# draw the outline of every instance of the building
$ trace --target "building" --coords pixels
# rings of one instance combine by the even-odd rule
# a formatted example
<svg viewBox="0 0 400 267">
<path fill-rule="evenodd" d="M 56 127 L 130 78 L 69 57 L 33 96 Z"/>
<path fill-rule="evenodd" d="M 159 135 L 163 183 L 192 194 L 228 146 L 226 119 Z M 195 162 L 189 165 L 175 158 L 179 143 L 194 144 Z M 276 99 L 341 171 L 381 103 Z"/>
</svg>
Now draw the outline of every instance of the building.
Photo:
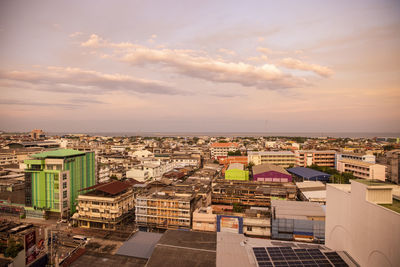
<svg viewBox="0 0 400 267">
<path fill-rule="evenodd" d="M 211 152 L 211 158 L 216 159 L 218 159 L 222 157 L 226 157 L 228 156 L 228 152 L 234 152 L 238 150 L 239 149 L 239 145 L 236 143 L 212 143 L 211 146 L 210 150 Z"/>
<path fill-rule="evenodd" d="M 244 207 L 270 207 L 270 203 L 272 199 L 295 200 L 296 196 L 296 185 L 289 183 L 270 183 L 247 181 L 223 180 L 218 179 L 212 188 L 212 203 L 218 205 L 230 205 L 237 204 Z"/>
<path fill-rule="evenodd" d="M 323 183 L 319 181 L 305 181 L 303 182 L 297 182 L 296 185 L 298 189 L 297 195 L 299 200 L 303 201 L 316 202 L 325 205 L 326 201 L 326 184 Z"/>
<path fill-rule="evenodd" d="M 232 163 L 234 164 L 230 164 L 228 168 L 225 172 L 225 179 L 228 180 L 237 180 L 248 181 L 249 179 L 249 171 L 245 170 L 244 165 L 239 163 Z"/>
<path fill-rule="evenodd" d="M 288 172 L 292 174 L 297 178 L 301 179 L 303 181 L 317 181 L 328 182 L 329 180 L 331 175 L 326 173 L 315 170 L 310 168 L 300 167 L 293 167 L 295 168 L 291 168 L 287 169 Z"/>
<path fill-rule="evenodd" d="M 200 166 L 201 160 L 199 157 L 193 157 L 190 155 L 173 155 L 172 157 L 171 155 L 171 160 L 177 168 L 178 167 L 185 167 L 187 166 L 194 167 L 198 168 Z"/>
<path fill-rule="evenodd" d="M 234 163 L 240 163 L 246 165 L 248 164 L 248 157 L 246 156 L 229 156 L 225 158 L 220 158 L 219 160 L 219 164 L 228 165 Z"/>
<path fill-rule="evenodd" d="M 35 139 L 40 139 L 45 138 L 45 134 L 42 130 L 38 129 L 33 129 L 35 130 L 32 130 L 30 134 L 31 138 L 37 140 Z"/>
<path fill-rule="evenodd" d="M 292 176 L 282 167 L 277 165 L 265 163 L 265 164 L 256 165 L 252 167 L 253 180 L 255 181 L 274 182 L 291 182 L 292 180 Z"/>
<path fill-rule="evenodd" d="M 296 162 L 295 159 L 295 155 L 293 152 L 289 151 L 269 151 L 255 152 L 252 151 L 248 152 L 248 160 L 249 164 L 252 163 L 255 165 L 258 165 L 266 163 L 277 165 L 278 165 L 285 168 L 290 166 L 294 166 Z"/>
<path fill-rule="evenodd" d="M 166 193 L 164 190 L 152 193 L 148 192 L 137 196 L 135 211 L 136 224 L 142 229 L 152 229 L 156 228 L 163 229 L 192 229 L 192 216 L 193 212 L 197 207 L 197 203 L 200 197 L 193 192 L 181 193 Z"/>
<path fill-rule="evenodd" d="M 336 151 L 332 150 L 326 150 L 322 151 L 314 150 L 297 150 L 295 151 L 296 161 L 296 165 L 299 166 L 305 167 L 310 166 L 314 164 L 315 165 L 329 167 L 335 168 L 336 155 Z"/>
<path fill-rule="evenodd" d="M 399 176 L 400 172 L 400 150 L 394 150 L 386 153 L 385 158 L 386 156 L 386 162 L 385 166 L 387 167 L 387 179 L 392 182 L 398 184 L 400 184 L 400 180 Z"/>
<path fill-rule="evenodd" d="M 327 184 L 327 191 L 326 222 L 326 246 L 335 250 L 345 251 L 356 261 L 362 266 L 370 267 L 375 266 L 399 266 L 400 260 L 400 255 L 399 251 L 400 245 L 400 201 L 392 198 L 392 186 L 378 181 L 361 180 L 352 180 L 350 184 Z"/>
<path fill-rule="evenodd" d="M 213 213 L 213 210 L 211 206 L 207 207 L 201 207 L 197 209 L 193 212 L 193 224 L 192 229 L 195 231 L 199 231 L 216 232 L 217 229 L 216 222 L 217 215 Z"/>
<path fill-rule="evenodd" d="M 31 210 L 26 214 L 34 216 L 34 210 L 43 210 L 59 214 L 56 216 L 68 217 L 76 211 L 77 197 L 84 192 L 79 191 L 95 184 L 95 167 L 94 152 L 84 152 L 67 149 L 59 149 L 61 150 L 49 151 L 32 155 L 30 159 L 24 161 L 27 166 L 25 170 L 25 202 L 26 210 Z"/>
<path fill-rule="evenodd" d="M 132 169 L 126 172 L 126 178 L 134 179 L 138 181 L 143 182 L 147 181 L 151 178 L 148 170 L 140 169 Z"/>
<path fill-rule="evenodd" d="M 73 214 L 73 218 L 79 227 L 88 228 L 92 228 L 112 230 L 116 230 L 118 225 L 122 224 L 126 219 L 133 215 L 134 207 L 134 197 L 133 190 L 130 184 L 119 181 L 112 181 L 104 184 L 98 184 L 84 189 L 87 193 L 79 195 L 78 198 L 77 213 Z"/>
<path fill-rule="evenodd" d="M 356 160 L 361 161 L 372 163 L 376 163 L 376 159 L 375 155 L 371 154 L 357 153 L 340 153 L 338 154 L 337 155 L 337 161 L 344 159 L 352 160 Z"/>
<path fill-rule="evenodd" d="M 373 179 L 378 180 L 385 181 L 385 173 L 386 167 L 383 165 L 365 162 L 363 161 L 351 160 L 343 159 L 345 160 L 340 160 L 338 161 L 337 170 L 341 172 L 347 172 L 352 173 L 354 177 L 362 179 L 369 179 L 369 180 Z"/>
<path fill-rule="evenodd" d="M 325 212 L 321 205 L 317 203 L 295 201 L 273 200 L 271 202 L 271 238 L 275 239 L 303 241 L 309 241 L 319 243 L 324 243 L 325 237 Z"/>
</svg>

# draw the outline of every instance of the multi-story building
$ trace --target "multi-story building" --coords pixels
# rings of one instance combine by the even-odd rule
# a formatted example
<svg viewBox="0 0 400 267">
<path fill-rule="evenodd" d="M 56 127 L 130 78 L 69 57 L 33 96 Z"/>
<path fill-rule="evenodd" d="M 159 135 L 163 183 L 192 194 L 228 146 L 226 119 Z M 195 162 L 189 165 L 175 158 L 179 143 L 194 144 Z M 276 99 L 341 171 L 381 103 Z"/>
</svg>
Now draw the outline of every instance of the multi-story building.
<svg viewBox="0 0 400 267">
<path fill-rule="evenodd" d="M 89 191 L 89 192 L 79 195 L 78 198 L 77 213 L 73 214 L 73 218 L 79 227 L 88 228 L 94 228 L 112 230 L 116 230 L 118 225 L 122 224 L 129 216 L 133 215 L 134 207 L 134 197 L 133 190 L 130 184 L 119 181 L 112 181 L 105 184 L 99 184 L 85 189 Z"/>
<path fill-rule="evenodd" d="M 393 185 L 373 181 L 361 180 L 352 180 L 351 184 L 327 184 L 326 227 L 326 233 L 325 244 L 328 248 L 339 251 L 345 251 L 361 266 L 371 267 L 376 266 L 399 266 L 400 260 L 400 255 L 399 251 L 400 243 L 400 214 L 398 209 L 400 201 L 393 198 L 392 191 Z"/>
<path fill-rule="evenodd" d="M 399 176 L 400 172 L 400 150 L 394 150 L 386 153 L 385 158 L 385 165 L 387 168 L 387 179 L 392 182 L 398 184 L 400 184 L 400 180 Z"/>
<path fill-rule="evenodd" d="M 272 200 L 271 207 L 271 220 L 272 224 L 271 233 L 271 238 L 273 239 L 294 240 L 303 241 L 305 240 L 320 243 L 325 241 L 325 212 L 321 204 L 310 202 L 290 201 L 276 200 Z"/>
<path fill-rule="evenodd" d="M 296 161 L 296 165 L 299 166 L 305 167 L 313 165 L 323 166 L 327 167 L 331 167 L 334 168 L 335 166 L 336 155 L 336 151 L 332 150 L 326 150 L 322 151 L 314 150 L 296 150 L 295 153 Z"/>
<path fill-rule="evenodd" d="M 25 201 L 26 209 L 37 210 L 44 210 L 59 214 L 63 217 L 68 217 L 75 212 L 78 194 L 84 193 L 81 190 L 95 184 L 95 161 L 93 152 L 84 152 L 67 149 L 60 149 L 62 150 L 49 151 L 37 154 L 31 155 L 31 158 L 24 161 L 27 166 L 25 170 Z"/>
<path fill-rule="evenodd" d="M 138 195 L 136 199 L 135 214 L 136 222 L 139 227 L 167 229 L 175 229 L 180 228 L 187 229 L 191 229 L 192 225 L 192 219 L 193 211 L 195 210 L 197 202 L 201 197 L 192 192 L 184 193 L 170 193 L 162 192 L 149 193 Z"/>
<path fill-rule="evenodd" d="M 223 157 L 227 157 L 228 156 L 228 152 L 234 152 L 238 150 L 239 149 L 239 145 L 236 143 L 214 143 L 212 144 L 211 145 L 211 158 L 216 159 Z"/>
<path fill-rule="evenodd" d="M 341 154 L 337 154 L 337 161 L 340 160 L 345 159 L 362 161 L 372 163 L 376 163 L 376 159 L 375 155 L 371 154 L 355 153 L 339 153 Z"/>
<path fill-rule="evenodd" d="M 35 129 L 31 131 L 30 135 L 32 139 L 38 139 L 45 138 L 45 133 L 40 129 Z"/>
<path fill-rule="evenodd" d="M 293 152 L 289 151 L 265 151 L 261 152 L 248 152 L 248 161 L 249 163 L 253 163 L 254 165 L 258 165 L 266 163 L 277 165 L 284 167 L 294 166 L 296 162 L 295 159 L 295 155 Z"/>
<path fill-rule="evenodd" d="M 353 174 L 356 178 L 366 179 L 370 180 L 372 179 L 385 181 L 385 172 L 386 166 L 379 164 L 375 164 L 361 161 L 351 160 L 343 159 L 345 160 L 340 160 L 338 161 L 337 170 L 341 172 L 349 172 Z"/>
<path fill-rule="evenodd" d="M 226 180 L 218 179 L 212 188 L 212 203 L 215 204 L 230 205 L 237 204 L 248 207 L 270 207 L 270 203 L 272 199 L 291 200 L 295 200 L 296 196 L 296 185 L 289 183 L 270 183 L 247 181 L 242 181 Z"/>
</svg>

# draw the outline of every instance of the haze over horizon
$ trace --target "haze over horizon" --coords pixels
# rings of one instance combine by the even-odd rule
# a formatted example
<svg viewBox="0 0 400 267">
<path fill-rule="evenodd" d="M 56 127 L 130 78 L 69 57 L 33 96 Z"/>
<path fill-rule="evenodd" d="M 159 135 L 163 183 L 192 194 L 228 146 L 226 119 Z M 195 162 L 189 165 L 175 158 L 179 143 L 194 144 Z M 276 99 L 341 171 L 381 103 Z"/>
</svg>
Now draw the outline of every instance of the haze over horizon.
<svg viewBox="0 0 400 267">
<path fill-rule="evenodd" d="M 6 1 L 0 1 L 0 129 L 10 131 L 26 131 L 37 128 L 50 132 L 395 132 L 400 132 L 400 1 L 279 1 L 217 1 L 59 1 Z"/>
</svg>

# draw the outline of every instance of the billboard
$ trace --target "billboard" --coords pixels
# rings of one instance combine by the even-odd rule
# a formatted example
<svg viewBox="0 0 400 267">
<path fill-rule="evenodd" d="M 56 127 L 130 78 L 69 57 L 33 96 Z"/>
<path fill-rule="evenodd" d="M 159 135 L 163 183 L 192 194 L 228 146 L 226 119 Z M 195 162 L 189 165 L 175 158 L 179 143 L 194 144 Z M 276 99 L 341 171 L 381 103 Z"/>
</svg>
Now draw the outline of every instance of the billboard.
<svg viewBox="0 0 400 267">
<path fill-rule="evenodd" d="M 217 232 L 224 232 L 239 233 L 243 233 L 243 218 L 238 216 L 218 215 L 217 216 Z"/>
</svg>

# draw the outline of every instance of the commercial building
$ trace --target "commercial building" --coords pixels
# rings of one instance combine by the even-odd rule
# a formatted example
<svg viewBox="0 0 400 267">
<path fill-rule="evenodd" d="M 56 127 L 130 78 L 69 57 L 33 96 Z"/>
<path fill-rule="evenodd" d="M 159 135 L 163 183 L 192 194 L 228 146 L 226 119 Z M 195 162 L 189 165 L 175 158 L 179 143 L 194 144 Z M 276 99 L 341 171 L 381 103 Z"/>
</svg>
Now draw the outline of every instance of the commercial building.
<svg viewBox="0 0 400 267">
<path fill-rule="evenodd" d="M 310 168 L 300 167 L 293 167 L 295 168 L 291 168 L 287 169 L 288 172 L 292 174 L 296 177 L 304 181 L 317 181 L 328 182 L 331 175 L 326 173 L 315 170 Z"/>
<path fill-rule="evenodd" d="M 294 166 L 296 162 L 295 159 L 295 155 L 293 152 L 289 151 L 264 151 L 260 152 L 248 152 L 248 161 L 249 163 L 253 163 L 254 165 L 258 165 L 266 163 L 277 165 L 278 165 L 285 168 L 290 166 Z"/>
<path fill-rule="evenodd" d="M 211 146 L 210 150 L 211 152 L 211 158 L 216 159 L 218 159 L 222 157 L 226 157 L 228 156 L 228 152 L 234 152 L 238 150 L 239 149 L 239 145 L 236 143 L 212 143 Z"/>
<path fill-rule="evenodd" d="M 197 207 L 197 201 L 202 198 L 193 192 L 184 193 L 159 191 L 158 192 L 142 194 L 137 196 L 136 202 L 135 213 L 136 222 L 139 227 L 146 229 L 150 228 L 169 229 L 191 229 L 192 225 L 192 216 L 193 212 Z"/>
<path fill-rule="evenodd" d="M 282 167 L 277 165 L 265 163 L 265 164 L 256 165 L 252 167 L 253 180 L 255 181 L 274 182 L 291 182 L 292 180 L 292 176 Z"/>
<path fill-rule="evenodd" d="M 385 172 L 386 166 L 378 164 L 371 163 L 360 161 L 352 160 L 348 160 L 344 159 L 346 160 L 340 160 L 338 161 L 337 170 L 341 172 L 348 172 L 352 173 L 354 177 L 362 179 L 367 179 L 371 180 L 372 179 L 378 180 L 385 181 Z"/>
<path fill-rule="evenodd" d="M 295 151 L 296 161 L 296 165 L 299 166 L 305 167 L 310 166 L 314 164 L 320 166 L 330 167 L 334 168 L 335 167 L 336 155 L 336 151 L 332 150 L 326 150 L 322 151 L 314 150 L 297 150 Z"/>
<path fill-rule="evenodd" d="M 232 163 L 234 164 L 230 164 L 228 168 L 225 172 L 225 179 L 228 180 L 235 180 L 248 181 L 249 179 L 249 171 L 248 171 L 244 169 L 244 165 L 239 163 Z"/>
<path fill-rule="evenodd" d="M 326 222 L 326 246 L 335 250 L 345 251 L 362 266 L 370 267 L 375 266 L 399 266 L 400 260 L 400 255 L 399 251 L 400 245 L 400 212 L 400 201 L 392 198 L 392 186 L 382 182 L 365 180 L 352 180 L 350 185 L 338 184 L 327 184 L 327 191 Z"/>
<path fill-rule="evenodd" d="M 274 239 L 290 240 L 305 241 L 310 241 L 319 243 L 323 243 L 325 238 L 325 212 L 321 205 L 317 203 L 294 201 L 272 200 L 271 205 L 271 238 Z"/>
<path fill-rule="evenodd" d="M 87 193 L 79 195 L 78 198 L 77 213 L 73 214 L 73 218 L 79 227 L 88 228 L 92 228 L 112 230 L 116 230 L 118 225 L 122 224 L 130 215 L 133 215 L 134 207 L 134 197 L 133 190 L 130 184 L 119 181 L 112 181 L 104 184 L 98 184 L 84 189 Z"/>
<path fill-rule="evenodd" d="M 25 170 L 25 203 L 26 209 L 31 211 L 26 214 L 35 216 L 34 210 L 42 210 L 58 214 L 58 216 L 67 217 L 76 211 L 77 198 L 79 194 L 83 193 L 82 189 L 95 185 L 95 167 L 94 152 L 84 152 L 67 149 L 49 151 L 32 155 L 30 159 L 24 161 L 27 166 Z"/>
</svg>

